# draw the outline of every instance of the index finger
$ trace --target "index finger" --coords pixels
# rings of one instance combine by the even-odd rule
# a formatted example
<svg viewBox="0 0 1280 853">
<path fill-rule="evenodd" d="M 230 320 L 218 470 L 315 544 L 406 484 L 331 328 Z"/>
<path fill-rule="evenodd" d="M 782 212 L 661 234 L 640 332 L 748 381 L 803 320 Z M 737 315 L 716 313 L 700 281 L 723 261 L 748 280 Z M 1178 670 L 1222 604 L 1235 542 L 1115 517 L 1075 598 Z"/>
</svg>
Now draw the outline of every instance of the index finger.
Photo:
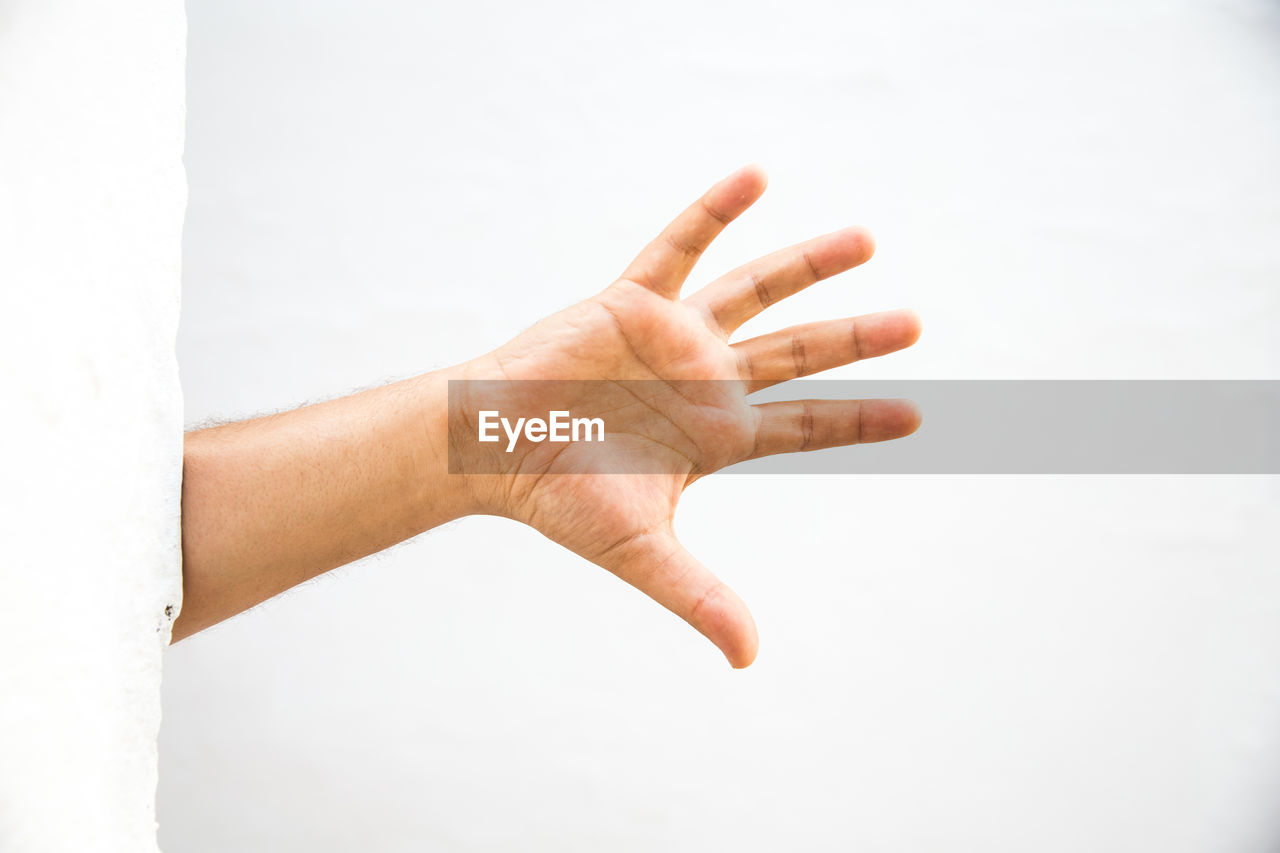
<svg viewBox="0 0 1280 853">
<path fill-rule="evenodd" d="M 767 184 L 767 178 L 761 166 L 753 164 L 741 168 L 717 183 L 666 227 L 661 234 L 645 247 L 624 272 L 621 277 L 639 284 L 667 298 L 677 298 L 681 287 L 700 256 L 725 226 L 752 205 L 762 194 Z"/>
</svg>

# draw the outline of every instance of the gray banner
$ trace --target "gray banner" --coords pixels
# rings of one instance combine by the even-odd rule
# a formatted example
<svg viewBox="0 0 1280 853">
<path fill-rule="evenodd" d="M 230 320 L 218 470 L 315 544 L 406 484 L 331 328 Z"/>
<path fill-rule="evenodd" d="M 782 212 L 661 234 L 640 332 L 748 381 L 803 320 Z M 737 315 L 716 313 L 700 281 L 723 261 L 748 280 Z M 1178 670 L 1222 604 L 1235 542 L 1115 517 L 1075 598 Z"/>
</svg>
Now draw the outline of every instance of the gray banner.
<svg viewBox="0 0 1280 853">
<path fill-rule="evenodd" d="M 1280 474 L 1280 380 L 798 380 L 746 395 L 740 382 L 579 381 L 450 382 L 450 471 L 456 473 L 671 473 L 683 470 L 752 474 Z M 758 445 L 754 435 L 763 403 L 802 400 L 881 400 L 892 398 L 913 400 L 923 417 L 915 434 L 892 440 L 746 459 Z M 796 448 L 809 444 L 806 436 L 824 430 L 825 419 L 861 417 L 875 408 L 871 407 L 798 407 Z"/>
</svg>

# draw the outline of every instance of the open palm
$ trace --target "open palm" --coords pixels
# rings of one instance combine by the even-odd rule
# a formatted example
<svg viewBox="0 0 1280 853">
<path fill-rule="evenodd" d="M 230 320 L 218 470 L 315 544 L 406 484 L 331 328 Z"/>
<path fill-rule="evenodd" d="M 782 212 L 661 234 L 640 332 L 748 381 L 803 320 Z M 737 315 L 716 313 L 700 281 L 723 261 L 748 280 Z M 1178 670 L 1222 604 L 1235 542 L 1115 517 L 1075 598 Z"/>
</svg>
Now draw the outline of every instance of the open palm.
<svg viewBox="0 0 1280 853">
<path fill-rule="evenodd" d="M 496 449 L 487 460 L 499 473 L 473 477 L 489 511 L 520 520 L 642 590 L 705 634 L 737 668 L 751 664 L 758 644 L 754 621 L 742 600 L 679 544 L 673 529 L 673 515 L 683 489 L 700 476 L 749 458 L 901 437 L 915 431 L 920 419 L 913 405 L 902 401 L 794 401 L 751 405 L 746 394 L 777 383 L 910 346 L 919 336 L 919 322 L 912 312 L 899 311 L 811 323 L 731 344 L 729 338 L 742 324 L 778 300 L 868 260 L 875 245 L 861 228 L 844 229 L 768 255 L 725 275 L 683 301 L 679 291 L 698 258 L 717 234 L 761 196 L 766 178 L 758 167 L 745 167 L 716 184 L 646 247 L 616 282 L 596 296 L 546 319 L 495 351 L 466 365 L 466 377 L 509 381 L 522 409 L 548 411 L 573 405 L 575 415 L 608 414 L 610 449 L 587 443 L 522 445 L 521 452 L 504 457 Z M 633 474 L 604 473 L 606 452 L 611 464 Z M 576 380 L 562 386 L 547 380 Z"/>
</svg>

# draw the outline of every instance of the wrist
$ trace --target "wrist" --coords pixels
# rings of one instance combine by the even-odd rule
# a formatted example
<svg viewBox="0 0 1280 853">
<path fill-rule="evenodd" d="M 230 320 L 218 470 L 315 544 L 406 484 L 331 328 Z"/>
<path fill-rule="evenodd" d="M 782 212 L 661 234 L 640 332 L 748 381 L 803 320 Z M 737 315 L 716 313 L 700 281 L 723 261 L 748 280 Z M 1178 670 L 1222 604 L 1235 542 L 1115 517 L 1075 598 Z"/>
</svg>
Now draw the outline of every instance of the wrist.
<svg viewBox="0 0 1280 853">
<path fill-rule="evenodd" d="M 506 515 L 502 477 L 498 474 L 477 474 L 475 461 L 450 455 L 465 454 L 468 443 L 449 433 L 470 422 L 466 409 L 467 399 L 449 393 L 449 381 L 470 380 L 500 376 L 480 362 L 484 359 L 476 359 L 416 377 L 408 381 L 414 384 L 413 392 L 419 406 L 427 455 L 422 464 L 420 501 L 430 527 L 470 515 Z"/>
</svg>

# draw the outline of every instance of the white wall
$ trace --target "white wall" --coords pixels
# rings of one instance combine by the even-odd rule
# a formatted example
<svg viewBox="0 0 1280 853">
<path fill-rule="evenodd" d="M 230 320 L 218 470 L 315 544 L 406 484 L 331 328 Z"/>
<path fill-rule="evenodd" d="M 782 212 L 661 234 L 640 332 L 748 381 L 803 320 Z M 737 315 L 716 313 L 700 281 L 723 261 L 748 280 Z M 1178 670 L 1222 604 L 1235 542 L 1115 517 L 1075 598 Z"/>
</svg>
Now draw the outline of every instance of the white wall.
<svg viewBox="0 0 1280 853">
<path fill-rule="evenodd" d="M 881 243 L 874 263 L 774 308 L 752 330 L 909 304 L 924 314 L 927 332 L 916 350 L 842 373 L 878 377 L 1278 377 L 1280 306 L 1280 9 L 1272 2 L 877 2 L 539 4 L 190 0 L 189 212 L 180 353 L 189 423 L 277 409 L 469 357 L 606 284 L 658 227 L 713 179 L 750 158 L 771 168 L 772 189 L 707 255 L 695 280 L 786 243 L 855 221 L 873 227 Z M 682 537 L 754 607 L 763 642 L 757 664 L 734 673 L 704 640 L 644 597 L 524 529 L 493 519 L 470 519 L 321 580 L 174 648 L 167 659 L 160 800 L 161 838 L 171 850 L 627 850 L 1268 851 L 1280 844 L 1280 576 L 1274 541 L 1280 491 L 1268 478 L 710 478 L 689 491 L 678 519 Z"/>
<path fill-rule="evenodd" d="M 105 4 L 67 0 L 9 0 L 0 4 L 0 368 L 3 372 L 0 430 L 3 452 L 0 505 L 0 850 L 10 853 L 156 850 L 155 801 L 162 655 L 181 596 L 179 533 L 182 405 L 174 346 L 178 321 L 181 233 L 186 188 L 182 169 L 185 20 L 180 2 L 134 0 Z"/>
</svg>

